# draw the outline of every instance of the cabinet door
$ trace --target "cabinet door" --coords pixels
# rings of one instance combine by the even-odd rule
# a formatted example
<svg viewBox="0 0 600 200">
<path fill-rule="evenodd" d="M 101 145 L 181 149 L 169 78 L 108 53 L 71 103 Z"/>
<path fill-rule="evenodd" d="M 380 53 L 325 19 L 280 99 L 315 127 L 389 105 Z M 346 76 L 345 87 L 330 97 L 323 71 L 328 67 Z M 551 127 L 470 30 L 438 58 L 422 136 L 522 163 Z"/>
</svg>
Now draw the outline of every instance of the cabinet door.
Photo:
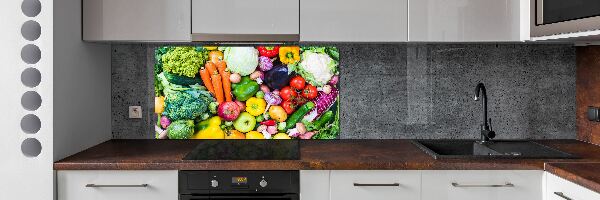
<svg viewBox="0 0 600 200">
<path fill-rule="evenodd" d="M 330 188 L 329 189 L 330 183 L 330 170 L 301 170 L 300 173 L 300 200 L 329 200 Z"/>
<path fill-rule="evenodd" d="M 140 171 L 96 171 L 74 170 L 72 171 L 57 171 L 57 190 L 58 200 L 82 200 L 86 199 L 95 200 L 132 200 L 136 199 L 151 200 L 178 200 L 178 176 L 177 171 L 152 171 L 148 170 Z"/>
<path fill-rule="evenodd" d="M 330 180 L 331 200 L 338 200 L 414 200 L 420 198 L 421 184 L 419 171 L 378 171 L 374 170 L 364 171 L 360 171 L 352 170 L 348 171 L 340 170 L 342 171 L 335 170 L 331 172 Z"/>
<path fill-rule="evenodd" d="M 423 171 L 422 178 L 422 200 L 505 200 L 509 199 L 520 200 L 542 200 L 542 179 L 543 171 L 527 170 L 517 171 L 519 170 L 510 170 L 506 171 L 500 170 L 471 170 L 449 171 L 442 170 L 440 171 Z"/>
<path fill-rule="evenodd" d="M 407 10 L 408 4 L 407 0 L 302 0 L 300 12 L 300 40 L 305 41 L 358 42 L 400 42 L 407 41 Z"/>
<path fill-rule="evenodd" d="M 467 42 L 490 41 L 520 41 L 529 39 L 529 1 L 523 0 L 411 0 L 409 4 L 409 41 L 442 42 Z"/>
<path fill-rule="evenodd" d="M 588 189 L 549 173 L 546 173 L 546 191 L 545 195 L 547 200 L 564 200 L 568 199 L 579 200 L 596 200 L 600 199 L 600 194 L 592 191 Z"/>
<path fill-rule="evenodd" d="M 191 22 L 190 0 L 83 0 L 83 40 L 90 41 L 190 41 Z"/>
<path fill-rule="evenodd" d="M 192 36 L 194 41 L 276 41 L 280 40 L 287 41 L 293 40 L 298 41 L 300 4 L 299 0 L 192 0 Z"/>
</svg>

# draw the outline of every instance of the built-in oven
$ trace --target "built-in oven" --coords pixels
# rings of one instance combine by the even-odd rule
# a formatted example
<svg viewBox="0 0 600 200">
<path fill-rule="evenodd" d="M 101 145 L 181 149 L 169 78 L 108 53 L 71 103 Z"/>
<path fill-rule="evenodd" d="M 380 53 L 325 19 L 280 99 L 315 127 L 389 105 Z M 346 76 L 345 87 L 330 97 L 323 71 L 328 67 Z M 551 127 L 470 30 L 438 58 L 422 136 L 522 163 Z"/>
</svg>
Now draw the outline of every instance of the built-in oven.
<svg viewBox="0 0 600 200">
<path fill-rule="evenodd" d="M 600 0 L 531 0 L 532 10 L 532 24 L 531 35 L 537 37 L 580 32 L 600 30 Z"/>
<path fill-rule="evenodd" d="M 299 200 L 299 171 L 179 171 L 179 199 L 182 200 L 281 200 Z"/>
</svg>

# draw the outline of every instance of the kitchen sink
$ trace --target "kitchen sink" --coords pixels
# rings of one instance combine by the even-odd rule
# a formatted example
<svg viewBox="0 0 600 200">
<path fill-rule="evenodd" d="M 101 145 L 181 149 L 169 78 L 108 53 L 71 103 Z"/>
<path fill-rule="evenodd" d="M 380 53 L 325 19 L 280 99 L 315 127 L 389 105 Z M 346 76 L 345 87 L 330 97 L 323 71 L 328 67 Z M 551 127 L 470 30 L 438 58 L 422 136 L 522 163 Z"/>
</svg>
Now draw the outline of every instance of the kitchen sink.
<svg viewBox="0 0 600 200">
<path fill-rule="evenodd" d="M 490 141 L 483 143 L 473 140 L 412 140 L 412 143 L 436 159 L 451 158 L 509 158 L 532 159 L 573 159 L 578 158 L 571 154 L 561 151 L 552 148 L 532 141 L 518 140 L 506 140 Z"/>
</svg>

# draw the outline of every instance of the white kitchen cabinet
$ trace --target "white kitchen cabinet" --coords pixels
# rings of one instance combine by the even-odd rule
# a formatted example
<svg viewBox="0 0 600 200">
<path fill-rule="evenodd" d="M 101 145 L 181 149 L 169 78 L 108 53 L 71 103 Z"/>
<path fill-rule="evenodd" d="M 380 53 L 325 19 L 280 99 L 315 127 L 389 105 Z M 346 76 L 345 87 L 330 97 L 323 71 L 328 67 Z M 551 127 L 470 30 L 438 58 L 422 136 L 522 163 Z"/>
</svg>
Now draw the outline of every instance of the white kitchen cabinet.
<svg viewBox="0 0 600 200">
<path fill-rule="evenodd" d="M 514 200 L 542 200 L 543 194 L 542 181 L 543 171 L 529 170 L 461 170 L 451 171 L 442 170 L 438 171 L 422 171 L 422 200 L 505 200 L 509 199 Z"/>
<path fill-rule="evenodd" d="M 177 171 L 153 171 L 149 170 L 137 171 L 120 170 L 116 171 L 97 171 L 75 170 L 70 170 L 66 171 L 57 171 L 57 194 L 58 200 L 81 200 L 85 199 L 94 200 L 131 200 L 135 199 L 154 200 L 178 200 L 178 175 Z M 143 184 L 147 184 L 144 188 Z"/>
<path fill-rule="evenodd" d="M 192 4 L 192 39 L 195 41 L 298 41 L 300 25 L 300 1 L 298 0 L 191 0 Z"/>
<path fill-rule="evenodd" d="M 530 36 L 530 28 L 529 1 L 525 0 L 409 0 L 409 33 L 408 40 L 412 42 L 470 42 L 503 41 L 520 41 L 529 40 Z"/>
<path fill-rule="evenodd" d="M 330 186 L 330 170 L 301 170 L 300 173 L 300 200 L 329 200 Z"/>
<path fill-rule="evenodd" d="M 384 171 L 372 170 L 356 171 L 358 170 L 333 170 L 330 176 L 330 196 L 331 200 L 363 200 L 367 199 L 378 200 L 414 200 L 420 198 L 421 186 L 421 176 L 419 171 L 408 171 L 388 170 Z"/>
<path fill-rule="evenodd" d="M 191 9 L 190 0 L 83 0 L 83 40 L 88 41 L 191 41 Z"/>
<path fill-rule="evenodd" d="M 321 41 L 334 42 L 407 42 L 408 0 L 371 0 L 367 1 L 361 0 L 302 0 L 300 6 L 300 40 L 307 42 L 317 42 Z"/>
<path fill-rule="evenodd" d="M 598 200 L 600 199 L 600 194 L 583 187 L 572 182 L 566 180 L 550 173 L 546 172 L 545 175 L 546 181 L 545 200 Z"/>
</svg>

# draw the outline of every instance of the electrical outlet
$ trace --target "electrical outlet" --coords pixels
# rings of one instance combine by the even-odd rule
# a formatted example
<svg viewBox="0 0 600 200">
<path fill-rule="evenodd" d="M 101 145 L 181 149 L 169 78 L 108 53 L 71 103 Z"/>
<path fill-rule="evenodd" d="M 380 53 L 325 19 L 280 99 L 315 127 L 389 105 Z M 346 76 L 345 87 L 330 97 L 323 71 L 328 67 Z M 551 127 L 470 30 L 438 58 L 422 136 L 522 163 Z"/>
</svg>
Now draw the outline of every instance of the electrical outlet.
<svg viewBox="0 0 600 200">
<path fill-rule="evenodd" d="M 129 106 L 129 118 L 140 119 L 142 118 L 142 110 L 141 106 Z"/>
</svg>

